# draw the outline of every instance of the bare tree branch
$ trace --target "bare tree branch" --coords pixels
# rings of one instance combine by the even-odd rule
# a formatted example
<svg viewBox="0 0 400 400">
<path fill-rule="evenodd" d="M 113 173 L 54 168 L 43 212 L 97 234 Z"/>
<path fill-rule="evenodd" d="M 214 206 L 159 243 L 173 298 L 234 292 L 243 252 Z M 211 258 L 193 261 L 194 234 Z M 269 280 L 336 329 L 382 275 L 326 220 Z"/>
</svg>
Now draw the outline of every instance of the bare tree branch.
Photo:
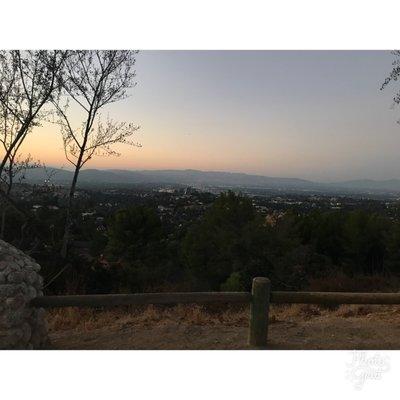
<svg viewBox="0 0 400 400">
<path fill-rule="evenodd" d="M 121 122 L 117 123 L 108 118 L 103 123 L 101 119 L 100 110 L 107 105 L 127 97 L 127 91 L 135 86 L 135 74 L 134 70 L 136 51 L 123 50 L 111 51 L 85 51 L 80 50 L 72 52 L 65 63 L 66 76 L 63 86 L 66 93 L 82 111 L 82 124 L 79 129 L 73 127 L 68 113 L 69 107 L 67 103 L 64 107 L 57 106 L 56 110 L 59 118 L 58 122 L 62 133 L 65 154 L 68 161 L 75 166 L 75 170 L 70 188 L 63 242 L 61 252 L 62 257 L 66 258 L 71 226 L 71 212 L 73 200 L 80 171 L 85 164 L 95 156 L 103 156 L 120 155 L 111 148 L 115 144 L 120 143 L 134 146 L 139 145 L 130 139 L 139 127 L 131 123 Z"/>
</svg>

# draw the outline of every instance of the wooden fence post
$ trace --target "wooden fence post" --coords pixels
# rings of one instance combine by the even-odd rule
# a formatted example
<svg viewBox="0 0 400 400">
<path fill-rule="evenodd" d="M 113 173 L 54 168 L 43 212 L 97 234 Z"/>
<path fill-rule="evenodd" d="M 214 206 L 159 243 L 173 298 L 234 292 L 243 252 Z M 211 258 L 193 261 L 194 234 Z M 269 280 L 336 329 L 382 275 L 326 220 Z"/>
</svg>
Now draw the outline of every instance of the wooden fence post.
<svg viewBox="0 0 400 400">
<path fill-rule="evenodd" d="M 268 326 L 269 304 L 270 299 L 271 283 L 268 278 L 260 277 L 253 278 L 252 287 L 252 297 L 250 313 L 250 322 L 249 345 L 253 347 L 265 347 L 267 344 Z"/>
</svg>

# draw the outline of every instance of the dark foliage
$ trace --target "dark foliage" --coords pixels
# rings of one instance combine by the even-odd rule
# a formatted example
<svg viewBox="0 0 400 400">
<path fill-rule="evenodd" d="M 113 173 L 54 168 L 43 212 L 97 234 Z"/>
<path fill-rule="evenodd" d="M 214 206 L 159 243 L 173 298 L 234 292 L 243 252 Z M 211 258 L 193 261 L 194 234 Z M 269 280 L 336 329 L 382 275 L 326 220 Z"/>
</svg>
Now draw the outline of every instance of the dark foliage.
<svg viewBox="0 0 400 400">
<path fill-rule="evenodd" d="M 276 288 L 287 290 L 305 289 L 329 278 L 332 285 L 337 281 L 363 276 L 380 277 L 390 280 L 399 274 L 400 258 L 400 222 L 374 210 L 331 210 L 302 213 L 288 211 L 273 222 L 257 211 L 249 198 L 229 192 L 222 194 L 200 215 L 185 224 L 175 224 L 169 219 L 161 218 L 155 207 L 143 205 L 128 206 L 100 217 L 101 222 L 84 217 L 84 211 L 93 206 L 91 199 L 82 199 L 74 212 L 73 243 L 66 267 L 59 254 L 63 234 L 64 208 L 51 210 L 45 207 L 37 209 L 34 230 L 29 224 L 24 231 L 24 237 L 21 243 L 21 215 L 10 213 L 6 239 L 29 251 L 42 264 L 47 293 L 100 293 L 175 290 L 248 290 L 253 276 L 269 276 Z M 39 235 L 40 242 L 34 241 Z"/>
</svg>

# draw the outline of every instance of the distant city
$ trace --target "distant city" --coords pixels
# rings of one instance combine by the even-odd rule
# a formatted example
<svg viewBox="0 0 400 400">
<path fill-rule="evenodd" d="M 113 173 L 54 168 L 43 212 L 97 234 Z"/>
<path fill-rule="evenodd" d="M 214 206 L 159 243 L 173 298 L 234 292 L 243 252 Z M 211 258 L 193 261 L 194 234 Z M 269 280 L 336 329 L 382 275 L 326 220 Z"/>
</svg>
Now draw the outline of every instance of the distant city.
<svg viewBox="0 0 400 400">
<path fill-rule="evenodd" d="M 164 223 L 179 228 L 185 228 L 202 217 L 205 212 L 214 202 L 220 193 L 229 190 L 245 195 L 250 198 L 254 207 L 272 225 L 289 211 L 302 215 L 318 210 L 322 211 L 337 210 L 345 211 L 364 210 L 383 214 L 393 221 L 400 221 L 400 211 L 398 205 L 400 193 L 356 190 L 352 193 L 334 194 L 336 187 L 324 193 L 298 187 L 279 186 L 277 181 L 285 181 L 278 178 L 266 178 L 275 180 L 276 185 L 271 187 L 230 185 L 227 183 L 218 185 L 206 180 L 207 177 L 242 177 L 247 175 L 194 171 L 144 171 L 138 172 L 124 171 L 116 172 L 93 170 L 82 171 L 82 181 L 74 196 L 78 201 L 81 215 L 79 221 L 91 221 L 99 232 L 105 231 L 107 218 L 121 208 L 133 206 L 146 206 L 155 209 Z M 70 172 L 62 171 L 58 178 L 55 174 L 50 178 L 39 183 L 39 178 L 44 171 L 37 171 L 25 180 L 31 182 L 16 185 L 14 195 L 18 202 L 35 212 L 44 209 L 51 213 L 57 213 L 66 206 L 69 188 L 61 184 Z M 139 175 L 168 180 L 175 176 L 176 183 L 152 183 L 150 179 L 137 184 L 127 179 L 127 183 L 117 179 L 106 182 L 114 175 L 119 177 Z M 205 178 L 202 182 L 198 181 L 192 185 L 183 184 L 193 175 Z M 248 175 L 249 180 L 256 178 L 265 178 Z"/>
</svg>

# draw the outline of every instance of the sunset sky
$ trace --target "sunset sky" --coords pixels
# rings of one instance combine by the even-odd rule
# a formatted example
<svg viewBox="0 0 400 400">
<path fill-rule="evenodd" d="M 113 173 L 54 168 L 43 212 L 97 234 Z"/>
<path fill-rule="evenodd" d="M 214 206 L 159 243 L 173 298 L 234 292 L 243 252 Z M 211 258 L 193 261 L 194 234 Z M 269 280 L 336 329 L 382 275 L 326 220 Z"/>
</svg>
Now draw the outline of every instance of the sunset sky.
<svg viewBox="0 0 400 400">
<path fill-rule="evenodd" d="M 327 181 L 360 178 L 387 179 L 400 177 L 400 127 L 396 122 L 400 114 L 400 109 L 391 109 L 391 102 L 396 86 L 389 86 L 383 93 L 378 89 L 390 71 L 393 57 L 388 51 L 142 51 L 137 56 L 137 85 L 131 92 L 131 97 L 104 110 L 111 118 L 133 122 L 142 126 L 134 139 L 142 144 L 141 148 L 123 146 L 117 147 L 123 154 L 119 157 L 93 159 L 86 168 L 165 169 L 195 169 L 243 172 L 274 176 L 297 177 Z M 23 152 L 28 152 L 48 165 L 70 167 L 64 159 L 61 137 L 56 125 L 45 125 L 34 130 L 27 140 Z"/>
</svg>

